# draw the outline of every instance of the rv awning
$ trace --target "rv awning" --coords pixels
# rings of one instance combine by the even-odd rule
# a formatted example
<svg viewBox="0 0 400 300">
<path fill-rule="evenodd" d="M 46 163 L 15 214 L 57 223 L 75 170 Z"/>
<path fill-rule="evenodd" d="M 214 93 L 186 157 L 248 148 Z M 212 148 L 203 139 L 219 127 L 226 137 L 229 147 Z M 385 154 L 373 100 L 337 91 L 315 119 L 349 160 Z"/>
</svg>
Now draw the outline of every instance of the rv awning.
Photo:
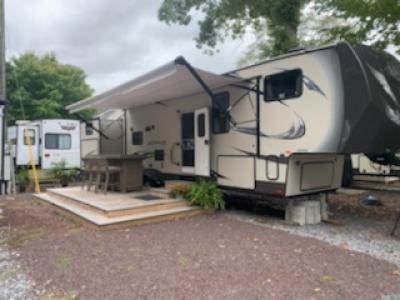
<svg viewBox="0 0 400 300">
<path fill-rule="evenodd" d="M 244 79 L 230 76 L 219 75 L 193 67 L 186 62 L 183 57 L 178 57 L 177 59 L 148 73 L 108 91 L 90 98 L 71 104 L 67 108 L 71 114 L 86 109 L 95 109 L 102 111 L 113 109 L 124 109 L 157 103 L 176 98 L 188 96 L 203 92 L 210 92 L 214 89 L 244 81 Z"/>
</svg>

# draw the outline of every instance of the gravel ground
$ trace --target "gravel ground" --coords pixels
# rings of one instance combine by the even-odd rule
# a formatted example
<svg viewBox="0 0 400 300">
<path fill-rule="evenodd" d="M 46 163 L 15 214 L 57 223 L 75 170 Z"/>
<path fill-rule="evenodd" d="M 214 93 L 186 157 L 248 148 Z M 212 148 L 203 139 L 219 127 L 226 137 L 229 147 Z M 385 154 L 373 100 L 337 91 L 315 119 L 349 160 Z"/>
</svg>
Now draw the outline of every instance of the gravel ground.
<svg viewBox="0 0 400 300">
<path fill-rule="evenodd" d="M 78 226 L 33 201 L 28 194 L 15 201 L 10 201 L 5 209 L 14 238 L 8 242 L 21 254 L 15 259 L 33 280 L 48 294 L 64 296 L 64 299 L 258 299 L 395 299 L 400 292 L 400 272 L 398 266 L 362 253 L 350 251 L 348 247 L 336 247 L 324 242 L 264 226 L 262 222 L 250 222 L 237 218 L 237 214 L 229 212 L 203 216 L 181 221 L 155 224 L 108 232 L 98 232 Z"/>
<path fill-rule="evenodd" d="M 343 193 L 330 195 L 330 210 L 331 216 L 337 221 L 335 225 L 324 223 L 318 225 L 306 226 L 291 226 L 287 224 L 280 218 L 272 217 L 266 213 L 261 209 L 256 214 L 247 212 L 242 210 L 230 211 L 228 215 L 241 221 L 284 231 L 298 236 L 309 237 L 324 241 L 336 246 L 367 254 L 400 266 L 400 227 L 398 233 L 395 237 L 389 235 L 394 224 L 396 214 L 400 209 L 400 199 L 396 194 L 383 192 L 363 193 L 348 193 L 344 190 Z M 383 205 L 378 207 L 365 206 L 360 204 L 360 200 L 370 194 L 379 198 Z"/>
</svg>

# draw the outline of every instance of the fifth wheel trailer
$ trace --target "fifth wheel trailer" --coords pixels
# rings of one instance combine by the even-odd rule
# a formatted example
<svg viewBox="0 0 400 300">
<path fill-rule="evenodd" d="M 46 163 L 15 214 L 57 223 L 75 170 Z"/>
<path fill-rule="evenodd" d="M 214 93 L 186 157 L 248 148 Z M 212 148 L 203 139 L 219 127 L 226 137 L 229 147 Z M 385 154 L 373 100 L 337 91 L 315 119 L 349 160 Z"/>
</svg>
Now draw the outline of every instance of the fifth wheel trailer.
<svg viewBox="0 0 400 300">
<path fill-rule="evenodd" d="M 32 160 L 35 165 L 39 165 L 43 169 L 48 169 L 52 168 L 53 164 L 65 160 L 67 168 L 80 168 L 80 122 L 76 120 L 58 119 L 46 119 L 48 120 L 26 121 L 17 121 L 16 125 L 8 127 L 8 142 L 10 146 L 10 151 L 16 167 L 30 167 Z"/>
<path fill-rule="evenodd" d="M 324 192 L 337 189 L 341 184 L 345 154 L 356 153 L 389 153 L 399 149 L 400 117 L 400 64 L 393 56 L 362 45 L 353 45 L 341 42 L 336 44 L 312 49 L 304 49 L 220 75 L 193 67 L 182 57 L 104 93 L 78 102 L 68 106 L 70 113 L 92 108 L 102 111 L 110 109 L 123 109 L 126 113 L 126 153 L 146 153 L 149 157 L 144 163 L 145 168 L 156 169 L 166 176 L 172 175 L 208 178 L 213 177 L 224 190 L 288 197 Z"/>
</svg>

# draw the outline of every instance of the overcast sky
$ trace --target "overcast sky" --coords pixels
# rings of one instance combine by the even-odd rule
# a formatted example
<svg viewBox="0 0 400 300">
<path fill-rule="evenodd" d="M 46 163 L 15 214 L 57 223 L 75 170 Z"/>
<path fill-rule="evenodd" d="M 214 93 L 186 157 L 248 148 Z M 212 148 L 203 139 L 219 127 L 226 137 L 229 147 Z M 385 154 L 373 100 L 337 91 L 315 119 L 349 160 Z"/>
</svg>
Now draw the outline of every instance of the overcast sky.
<svg viewBox="0 0 400 300">
<path fill-rule="evenodd" d="M 193 39 L 197 34 L 197 24 L 193 23 L 189 26 L 169 26 L 157 20 L 157 12 L 161 0 L 39 0 L 30 1 L 24 0 L 6 0 L 6 11 L 7 57 L 17 55 L 26 51 L 34 51 L 38 53 L 54 52 L 61 62 L 76 65 L 84 69 L 88 75 L 88 83 L 95 88 L 96 93 L 103 91 L 165 63 L 180 55 L 185 56 L 194 66 L 217 72 L 223 72 L 235 68 L 238 59 L 251 41 L 250 37 L 235 41 L 229 40 L 220 47 L 221 52 L 212 56 L 204 54 L 202 50 L 197 49 Z"/>
</svg>

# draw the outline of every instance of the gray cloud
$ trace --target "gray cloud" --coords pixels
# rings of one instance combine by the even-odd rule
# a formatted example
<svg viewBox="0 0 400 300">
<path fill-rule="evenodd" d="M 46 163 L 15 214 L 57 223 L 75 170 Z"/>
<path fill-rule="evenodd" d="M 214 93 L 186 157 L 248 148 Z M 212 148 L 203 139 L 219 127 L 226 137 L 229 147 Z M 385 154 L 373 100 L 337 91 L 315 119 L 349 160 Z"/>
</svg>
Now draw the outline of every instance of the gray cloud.
<svg viewBox="0 0 400 300">
<path fill-rule="evenodd" d="M 8 57 L 28 51 L 34 51 L 38 53 L 55 52 L 60 61 L 82 67 L 88 73 L 88 82 L 99 92 L 103 91 L 152 69 L 180 55 L 184 55 L 193 65 L 204 69 L 221 72 L 233 69 L 242 52 L 251 43 L 251 37 L 247 36 L 242 40 L 229 40 L 220 47 L 220 53 L 210 57 L 197 48 L 193 39 L 197 34 L 197 26 L 195 22 L 188 27 L 174 26 L 168 26 L 158 21 L 157 12 L 161 0 L 140 1 L 136 0 L 73 0 L 37 0 L 33 1 L 19 0 L 6 0 L 7 50 Z"/>
</svg>

